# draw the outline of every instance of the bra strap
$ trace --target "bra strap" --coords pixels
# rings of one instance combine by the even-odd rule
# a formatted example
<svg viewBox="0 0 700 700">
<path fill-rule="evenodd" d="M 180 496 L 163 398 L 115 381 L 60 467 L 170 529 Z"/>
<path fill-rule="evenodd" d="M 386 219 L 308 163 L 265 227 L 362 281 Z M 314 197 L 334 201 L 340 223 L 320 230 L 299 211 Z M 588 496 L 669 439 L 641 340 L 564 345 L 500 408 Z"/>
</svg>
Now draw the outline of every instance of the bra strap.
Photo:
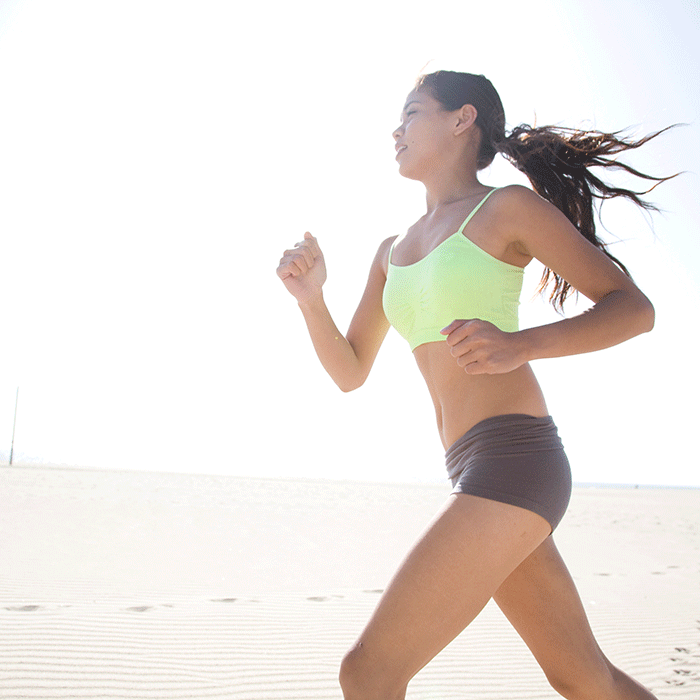
<svg viewBox="0 0 700 700">
<path fill-rule="evenodd" d="M 470 213 L 460 227 L 457 233 L 462 233 L 464 229 L 469 222 L 491 195 L 500 188 L 494 188 L 485 195 L 485 196 L 476 206 Z"/>
<path fill-rule="evenodd" d="M 391 263 L 393 251 L 396 243 L 399 237 L 400 236 L 396 236 L 396 237 L 392 243 L 388 254 L 388 263 L 390 267 L 392 263 L 392 261 Z"/>
</svg>

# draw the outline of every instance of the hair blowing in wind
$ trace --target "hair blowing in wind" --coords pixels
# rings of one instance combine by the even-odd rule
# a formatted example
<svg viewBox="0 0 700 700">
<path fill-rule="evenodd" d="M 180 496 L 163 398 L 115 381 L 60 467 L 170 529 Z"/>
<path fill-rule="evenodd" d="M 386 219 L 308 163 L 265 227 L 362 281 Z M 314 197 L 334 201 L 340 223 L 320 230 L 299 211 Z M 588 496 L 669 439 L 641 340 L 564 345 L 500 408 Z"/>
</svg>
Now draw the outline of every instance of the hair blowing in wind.
<svg viewBox="0 0 700 700">
<path fill-rule="evenodd" d="M 620 154 L 640 147 L 676 125 L 670 126 L 637 139 L 626 137 L 623 131 L 607 132 L 562 127 L 518 125 L 507 135 L 505 127 L 505 115 L 500 97 L 490 81 L 482 75 L 444 71 L 421 75 L 416 83 L 416 88 L 426 90 L 448 110 L 457 110 L 465 104 L 472 104 L 478 112 L 477 124 L 482 134 L 479 162 L 481 168 L 488 167 L 498 152 L 527 176 L 535 192 L 556 206 L 587 240 L 599 248 L 629 276 L 626 266 L 607 250 L 607 244 L 596 235 L 594 202 L 621 197 L 630 200 L 643 209 L 657 211 L 657 207 L 641 198 L 660 184 L 676 176 L 657 177 L 642 172 L 618 160 Z M 560 311 L 571 290 L 570 285 L 552 270 L 545 268 L 539 289 L 541 293 L 551 284 L 550 302 Z M 650 184 L 648 188 L 637 191 L 611 185 L 596 175 L 593 168 L 624 171 Z"/>
</svg>

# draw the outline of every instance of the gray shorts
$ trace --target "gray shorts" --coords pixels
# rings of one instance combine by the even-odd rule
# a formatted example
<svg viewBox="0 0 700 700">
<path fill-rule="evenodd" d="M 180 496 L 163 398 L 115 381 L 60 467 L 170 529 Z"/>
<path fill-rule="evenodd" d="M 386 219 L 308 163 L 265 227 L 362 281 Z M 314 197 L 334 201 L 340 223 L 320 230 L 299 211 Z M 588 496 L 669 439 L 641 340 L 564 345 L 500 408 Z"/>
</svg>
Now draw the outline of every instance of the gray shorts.
<svg viewBox="0 0 700 700">
<path fill-rule="evenodd" d="M 478 423 L 448 449 L 446 455 L 447 472 L 454 488 L 452 493 L 469 494 L 521 507 L 540 515 L 548 521 L 553 531 L 561 520 L 567 508 L 571 493 L 571 474 L 570 467 L 555 425 L 551 417 L 535 417 L 522 414 L 510 414 L 488 418 Z"/>
</svg>

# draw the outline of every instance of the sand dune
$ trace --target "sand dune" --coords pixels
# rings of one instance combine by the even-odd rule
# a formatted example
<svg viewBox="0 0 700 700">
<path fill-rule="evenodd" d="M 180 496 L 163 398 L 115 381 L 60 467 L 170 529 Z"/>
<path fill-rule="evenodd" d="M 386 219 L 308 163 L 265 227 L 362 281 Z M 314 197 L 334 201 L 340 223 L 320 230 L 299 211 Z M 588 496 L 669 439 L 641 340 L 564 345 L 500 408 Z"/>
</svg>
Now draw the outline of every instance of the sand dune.
<svg viewBox="0 0 700 700">
<path fill-rule="evenodd" d="M 445 497 L 447 486 L 367 484 L 12 467 L 0 468 L 0 698 L 76 698 L 139 699 L 222 698 L 239 700 L 340 699 L 336 666 L 376 603 L 383 586 L 410 543 Z M 578 488 L 556 538 L 577 582 L 601 646 L 612 660 L 653 690 L 660 699 L 700 699 L 700 491 Z M 556 697 L 527 649 L 492 603 L 471 627 L 420 673 L 409 688 L 408 699 L 543 699 Z"/>
</svg>

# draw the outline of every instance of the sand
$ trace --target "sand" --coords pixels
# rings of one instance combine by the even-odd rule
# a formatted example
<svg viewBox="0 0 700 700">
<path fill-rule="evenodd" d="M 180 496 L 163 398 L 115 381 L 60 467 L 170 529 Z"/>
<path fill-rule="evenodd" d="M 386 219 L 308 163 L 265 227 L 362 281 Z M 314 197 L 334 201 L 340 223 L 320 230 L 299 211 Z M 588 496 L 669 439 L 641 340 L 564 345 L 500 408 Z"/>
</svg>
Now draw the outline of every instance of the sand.
<svg viewBox="0 0 700 700">
<path fill-rule="evenodd" d="M 340 700 L 337 669 L 342 654 L 354 640 L 403 554 L 447 495 L 447 485 L 355 483 L 21 467 L 0 467 L 0 698 L 96 698 L 114 700 L 201 698 L 240 700 Z M 577 583 L 600 644 L 611 659 L 664 699 L 700 699 L 700 490 L 597 488 L 578 487 L 555 539 Z M 540 700 L 556 697 L 531 655 L 494 605 L 490 603 L 477 620 L 412 681 L 407 699 L 458 699 Z"/>
</svg>

